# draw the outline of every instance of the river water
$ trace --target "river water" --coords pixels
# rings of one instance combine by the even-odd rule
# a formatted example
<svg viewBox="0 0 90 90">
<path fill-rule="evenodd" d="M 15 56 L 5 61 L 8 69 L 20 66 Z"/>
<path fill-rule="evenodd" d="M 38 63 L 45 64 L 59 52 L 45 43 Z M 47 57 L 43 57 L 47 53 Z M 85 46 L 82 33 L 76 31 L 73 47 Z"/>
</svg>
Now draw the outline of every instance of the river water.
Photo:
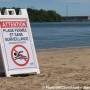
<svg viewBox="0 0 90 90">
<path fill-rule="evenodd" d="M 36 49 L 47 49 L 62 48 L 66 48 L 81 47 L 90 47 L 90 22 L 50 22 L 48 23 L 31 23 L 32 32 L 33 36 Z"/>
</svg>

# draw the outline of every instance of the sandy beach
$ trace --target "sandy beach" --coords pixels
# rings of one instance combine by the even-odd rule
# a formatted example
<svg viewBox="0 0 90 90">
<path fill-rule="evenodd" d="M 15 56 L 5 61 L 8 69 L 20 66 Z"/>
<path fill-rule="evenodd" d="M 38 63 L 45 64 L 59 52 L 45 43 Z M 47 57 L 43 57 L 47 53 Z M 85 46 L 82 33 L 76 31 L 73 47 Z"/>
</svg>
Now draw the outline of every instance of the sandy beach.
<svg viewBox="0 0 90 90">
<path fill-rule="evenodd" d="M 46 90 L 44 89 L 51 90 L 90 90 L 90 88 L 88 89 L 76 88 L 78 89 L 69 89 L 71 88 L 65 89 L 60 89 L 60 87 L 57 89 L 55 89 L 55 86 L 63 86 L 67 87 L 70 86 L 77 87 L 75 86 L 81 87 L 88 86 L 89 88 L 90 82 L 90 48 L 72 48 L 74 49 L 69 49 L 47 50 L 37 50 L 37 54 L 40 68 L 41 73 L 38 75 L 30 75 L 18 76 L 14 76 L 10 78 L 5 77 L 3 74 L 0 74 L 0 90 Z M 52 87 L 52 89 L 49 88 Z"/>
</svg>

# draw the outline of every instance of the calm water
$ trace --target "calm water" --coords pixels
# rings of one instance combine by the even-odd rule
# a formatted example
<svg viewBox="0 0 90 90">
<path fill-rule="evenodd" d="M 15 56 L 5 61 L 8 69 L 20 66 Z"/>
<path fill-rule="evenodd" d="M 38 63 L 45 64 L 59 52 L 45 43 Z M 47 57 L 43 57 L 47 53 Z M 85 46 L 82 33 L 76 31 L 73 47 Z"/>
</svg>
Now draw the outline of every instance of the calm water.
<svg viewBox="0 0 90 90">
<path fill-rule="evenodd" d="M 62 48 L 77 47 L 89 47 L 90 45 L 90 22 L 60 22 L 58 23 L 31 23 L 31 26 L 33 35 L 36 48 L 37 49 L 46 49 L 50 48 L 48 49 L 55 48 Z"/>
</svg>

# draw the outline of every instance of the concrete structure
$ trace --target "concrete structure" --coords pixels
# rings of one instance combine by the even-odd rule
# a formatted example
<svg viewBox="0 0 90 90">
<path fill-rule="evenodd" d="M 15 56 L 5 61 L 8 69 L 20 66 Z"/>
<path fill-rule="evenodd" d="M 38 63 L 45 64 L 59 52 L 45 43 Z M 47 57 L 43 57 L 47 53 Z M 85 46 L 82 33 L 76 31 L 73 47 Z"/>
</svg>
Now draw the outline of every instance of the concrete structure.
<svg viewBox="0 0 90 90">
<path fill-rule="evenodd" d="M 66 17 L 65 15 L 63 18 L 62 16 L 62 21 L 90 21 L 90 16 L 68 16 Z"/>
</svg>

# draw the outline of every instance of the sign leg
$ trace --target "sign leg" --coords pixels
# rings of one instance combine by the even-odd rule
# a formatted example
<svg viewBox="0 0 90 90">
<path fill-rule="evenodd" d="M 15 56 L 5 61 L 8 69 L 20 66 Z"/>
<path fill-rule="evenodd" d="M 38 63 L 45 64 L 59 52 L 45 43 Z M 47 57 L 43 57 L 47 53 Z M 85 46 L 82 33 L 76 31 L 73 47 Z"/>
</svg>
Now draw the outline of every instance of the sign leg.
<svg viewBox="0 0 90 90">
<path fill-rule="evenodd" d="M 38 69 L 37 74 L 40 74 L 40 70 L 39 71 Z"/>
<path fill-rule="evenodd" d="M 10 74 L 6 74 L 7 77 L 10 77 Z"/>
</svg>

